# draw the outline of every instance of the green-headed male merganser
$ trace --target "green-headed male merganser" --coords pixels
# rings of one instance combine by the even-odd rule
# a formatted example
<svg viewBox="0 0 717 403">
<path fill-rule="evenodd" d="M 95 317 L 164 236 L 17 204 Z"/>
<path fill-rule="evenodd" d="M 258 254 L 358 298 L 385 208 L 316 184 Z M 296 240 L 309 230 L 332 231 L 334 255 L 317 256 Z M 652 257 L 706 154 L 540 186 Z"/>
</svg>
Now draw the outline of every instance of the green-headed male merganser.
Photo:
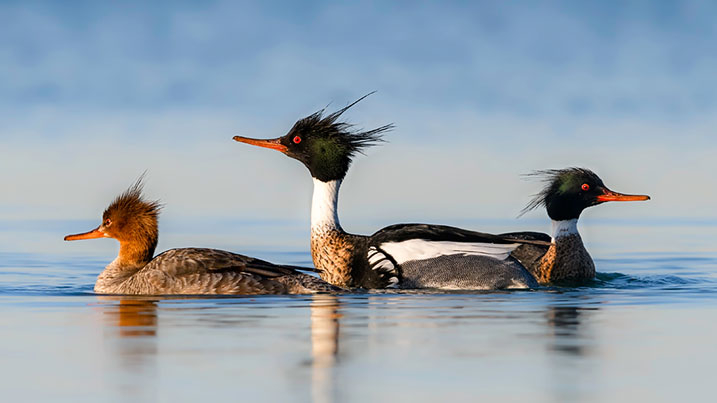
<svg viewBox="0 0 717 403">
<path fill-rule="evenodd" d="M 353 156 L 367 147 L 382 141 L 380 136 L 394 126 L 388 125 L 366 131 L 355 130 L 352 125 L 338 120 L 340 116 L 362 98 L 344 108 L 325 116 L 322 110 L 298 121 L 287 134 L 279 138 L 264 140 L 235 136 L 234 140 L 253 145 L 277 150 L 303 163 L 312 174 L 314 186 L 311 214 L 311 251 L 314 263 L 323 279 L 332 284 L 343 287 L 382 288 L 393 286 L 403 288 L 476 289 L 533 288 L 538 285 L 532 275 L 510 254 L 522 241 L 440 225 L 416 224 L 400 224 L 387 227 L 370 236 L 353 235 L 345 232 L 340 225 L 337 210 L 339 188 L 349 168 Z"/>
<path fill-rule="evenodd" d="M 651 199 L 646 195 L 628 195 L 615 192 L 606 187 L 601 179 L 592 171 L 582 168 L 569 168 L 563 169 L 538 171 L 531 175 L 542 177 L 546 185 L 525 208 L 521 214 L 541 206 L 545 207 L 552 222 L 553 236 L 534 232 L 517 232 L 502 235 L 518 239 L 542 240 L 551 242 L 549 246 L 532 244 L 522 245 L 510 254 L 516 258 L 530 271 L 540 284 L 563 283 L 578 283 L 591 280 L 595 277 L 595 267 L 591 257 L 585 248 L 577 228 L 578 219 L 582 211 L 586 208 L 610 201 L 643 201 Z"/>
<path fill-rule="evenodd" d="M 241 295 L 270 294 L 297 294 L 321 292 L 336 292 L 341 290 L 316 277 L 298 271 L 298 267 L 273 264 L 265 261 L 221 250 L 198 248 L 171 249 L 153 258 L 158 239 L 158 217 L 161 206 L 158 201 L 146 201 L 142 195 L 142 177 L 134 185 L 116 198 L 104 212 L 101 225 L 90 232 L 65 236 L 65 241 L 100 238 L 115 238 L 121 243 L 118 257 L 99 275 L 94 288 L 95 292 L 103 294 L 152 295 L 234 294 Z"/>
</svg>

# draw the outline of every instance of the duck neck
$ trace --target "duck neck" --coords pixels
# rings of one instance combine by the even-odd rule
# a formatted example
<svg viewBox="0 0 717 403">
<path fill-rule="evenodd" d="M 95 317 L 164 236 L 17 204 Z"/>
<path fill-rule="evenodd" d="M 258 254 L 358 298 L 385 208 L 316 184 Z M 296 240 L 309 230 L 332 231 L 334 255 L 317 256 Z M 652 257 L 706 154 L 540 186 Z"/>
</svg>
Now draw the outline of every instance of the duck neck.
<svg viewBox="0 0 717 403">
<path fill-rule="evenodd" d="M 577 235 L 579 237 L 577 226 L 578 219 L 562 220 L 552 220 L 552 242 L 556 243 L 558 239 Z"/>
<path fill-rule="evenodd" d="M 558 282 L 580 282 L 592 279 L 595 275 L 595 269 L 593 261 L 585 248 L 577 228 L 577 219 L 568 220 L 552 220 L 553 229 L 551 246 L 540 262 L 536 276 L 540 284 L 548 284 Z"/>
<path fill-rule="evenodd" d="M 326 182 L 313 178 L 314 186 L 312 201 L 311 220 L 311 227 L 312 233 L 316 232 L 333 231 L 343 232 L 339 222 L 338 213 L 338 196 L 341 183 L 341 180 L 334 180 Z"/>
<path fill-rule="evenodd" d="M 314 178 L 314 189 L 311 216 L 311 250 L 314 266 L 320 270 L 320 275 L 322 279 L 334 285 L 345 287 L 355 286 L 352 271 L 354 254 L 358 239 L 362 237 L 349 234 L 343 231 L 339 222 L 337 210 L 338 196 L 341 180 L 324 182 Z"/>
<path fill-rule="evenodd" d="M 143 240 L 120 241 L 120 249 L 118 257 L 116 261 L 120 266 L 131 267 L 143 267 L 152 260 L 158 241 L 157 237 L 153 236 Z"/>
<path fill-rule="evenodd" d="M 116 294 L 123 293 L 123 284 L 140 270 L 143 266 L 128 265 L 122 262 L 119 256 L 106 267 L 98 277 L 94 289 L 95 293 L 110 294 Z"/>
<path fill-rule="evenodd" d="M 120 250 L 117 258 L 105 268 L 105 269 L 99 276 L 95 285 L 95 292 L 108 294 L 125 293 L 124 286 L 127 280 L 131 278 L 151 261 L 157 244 L 157 237 L 151 237 L 142 242 L 132 241 L 120 241 Z"/>
</svg>

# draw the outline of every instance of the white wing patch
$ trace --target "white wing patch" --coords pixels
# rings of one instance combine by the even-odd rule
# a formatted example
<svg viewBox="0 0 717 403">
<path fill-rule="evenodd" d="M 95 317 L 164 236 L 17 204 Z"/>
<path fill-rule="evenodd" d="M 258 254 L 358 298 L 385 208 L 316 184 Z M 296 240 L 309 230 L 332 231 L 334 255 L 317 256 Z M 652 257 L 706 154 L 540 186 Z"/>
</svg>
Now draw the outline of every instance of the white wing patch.
<svg viewBox="0 0 717 403">
<path fill-rule="evenodd" d="M 415 260 L 424 260 L 446 255 L 455 255 L 457 254 L 467 256 L 472 255 L 492 257 L 499 260 L 503 260 L 507 259 L 511 252 L 521 244 L 508 244 L 476 243 L 443 241 L 432 241 L 420 239 L 412 239 L 400 242 L 387 242 L 380 245 L 380 248 L 391 256 L 399 265 L 405 262 Z M 371 254 L 369 251 L 369 261 Z"/>
</svg>

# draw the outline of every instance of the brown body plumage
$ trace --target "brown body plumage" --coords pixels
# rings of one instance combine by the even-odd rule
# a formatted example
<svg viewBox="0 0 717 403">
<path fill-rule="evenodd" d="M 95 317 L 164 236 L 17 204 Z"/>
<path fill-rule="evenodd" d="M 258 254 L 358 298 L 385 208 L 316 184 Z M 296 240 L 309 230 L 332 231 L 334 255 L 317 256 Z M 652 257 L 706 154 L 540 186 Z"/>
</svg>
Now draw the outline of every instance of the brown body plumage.
<svg viewBox="0 0 717 403">
<path fill-rule="evenodd" d="M 311 251 L 314 265 L 318 270 L 322 279 L 331 284 L 345 288 L 359 287 L 364 288 L 385 288 L 387 281 L 384 274 L 367 268 L 362 262 L 362 257 L 366 255 L 370 241 L 370 237 L 348 233 L 339 227 L 311 228 Z"/>
<path fill-rule="evenodd" d="M 588 280 L 595 277 L 595 266 L 591 257 L 585 248 L 581 238 L 579 234 L 575 234 L 558 238 L 552 243 L 537 265 L 532 267 L 527 267 L 536 278 L 540 284 L 544 284 L 570 282 L 578 282 Z"/>
<path fill-rule="evenodd" d="M 97 228 L 87 233 L 67 236 L 64 240 L 75 240 L 108 237 L 117 239 L 120 243 L 120 250 L 117 258 L 105 268 L 98 278 L 94 288 L 97 293 L 108 294 L 156 295 L 239 294 L 244 295 L 265 294 L 295 294 L 319 292 L 336 292 L 341 290 L 314 276 L 300 272 L 293 266 L 276 265 L 265 261 L 221 250 L 198 248 L 186 248 L 169 250 L 153 258 L 158 239 L 158 217 L 161 206 L 158 202 L 143 200 L 141 178 L 133 186 L 116 198 L 104 212 L 102 224 Z"/>
<path fill-rule="evenodd" d="M 327 229 L 324 231 L 316 231 L 312 229 L 311 234 L 311 252 L 314 265 L 320 272 L 321 278 L 331 284 L 343 287 L 355 287 L 356 285 L 352 271 L 352 261 L 355 250 L 356 236 L 332 229 Z"/>
</svg>

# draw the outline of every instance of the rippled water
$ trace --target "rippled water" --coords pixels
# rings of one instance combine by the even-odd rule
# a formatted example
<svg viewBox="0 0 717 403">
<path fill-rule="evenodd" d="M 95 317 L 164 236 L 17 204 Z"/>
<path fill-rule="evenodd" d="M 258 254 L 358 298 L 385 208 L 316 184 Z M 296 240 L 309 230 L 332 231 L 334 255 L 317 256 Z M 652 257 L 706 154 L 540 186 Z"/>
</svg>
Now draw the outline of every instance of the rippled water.
<svg viewBox="0 0 717 403">
<path fill-rule="evenodd" d="M 86 223 L 6 223 L 0 233 L 1 366 L 0 383 L 4 401 L 197 401 L 201 399 L 340 402 L 355 401 L 519 401 L 711 401 L 717 359 L 715 343 L 717 308 L 717 224 L 688 222 L 624 223 L 609 221 L 582 229 L 600 274 L 593 284 L 578 288 L 549 288 L 533 291 L 458 293 L 393 292 L 344 295 L 171 299 L 100 297 L 92 294 L 95 277 L 117 250 L 110 240 L 73 244 L 60 242 L 63 234 L 84 229 Z M 307 264 L 311 257 L 301 249 L 303 225 L 274 223 L 252 231 L 256 238 L 243 238 L 242 248 L 216 242 L 211 236 L 185 235 L 178 227 L 159 250 L 177 246 L 215 246 L 286 263 Z M 286 250 L 272 250 L 269 233 L 283 234 Z M 515 223 L 484 223 L 480 228 L 498 232 Z M 246 224 L 235 233 L 246 233 Z"/>
</svg>

